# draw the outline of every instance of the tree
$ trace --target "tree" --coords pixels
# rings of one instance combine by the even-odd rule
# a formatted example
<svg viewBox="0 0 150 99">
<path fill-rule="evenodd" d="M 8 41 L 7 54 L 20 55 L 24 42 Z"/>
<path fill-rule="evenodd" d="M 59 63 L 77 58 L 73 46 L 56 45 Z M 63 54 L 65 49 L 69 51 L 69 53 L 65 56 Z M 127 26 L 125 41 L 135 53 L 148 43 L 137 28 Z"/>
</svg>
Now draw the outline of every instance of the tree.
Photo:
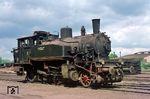
<svg viewBox="0 0 150 99">
<path fill-rule="evenodd" d="M 0 64 L 2 64 L 2 58 L 0 56 Z"/>
<path fill-rule="evenodd" d="M 8 59 L 3 59 L 1 56 L 0 59 L 0 64 L 10 63 L 12 62 Z"/>
<path fill-rule="evenodd" d="M 118 58 L 117 54 L 114 52 L 110 52 L 109 57 L 109 59 L 113 59 Z"/>
<path fill-rule="evenodd" d="M 149 70 L 150 68 L 150 63 L 149 62 L 145 62 L 144 59 L 141 59 L 141 65 L 142 69 L 147 70 Z"/>
</svg>

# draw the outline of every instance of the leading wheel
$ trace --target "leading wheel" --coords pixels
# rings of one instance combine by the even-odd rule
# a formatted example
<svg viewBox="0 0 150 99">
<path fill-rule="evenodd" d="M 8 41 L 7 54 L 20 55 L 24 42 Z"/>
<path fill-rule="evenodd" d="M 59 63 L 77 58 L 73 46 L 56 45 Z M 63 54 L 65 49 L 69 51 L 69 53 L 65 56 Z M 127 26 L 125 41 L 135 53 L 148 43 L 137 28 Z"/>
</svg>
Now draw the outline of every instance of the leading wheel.
<svg viewBox="0 0 150 99">
<path fill-rule="evenodd" d="M 84 73 L 81 73 L 80 76 L 80 82 L 82 85 L 83 86 L 86 88 L 91 86 L 91 78 L 89 77 L 90 76 Z"/>
</svg>

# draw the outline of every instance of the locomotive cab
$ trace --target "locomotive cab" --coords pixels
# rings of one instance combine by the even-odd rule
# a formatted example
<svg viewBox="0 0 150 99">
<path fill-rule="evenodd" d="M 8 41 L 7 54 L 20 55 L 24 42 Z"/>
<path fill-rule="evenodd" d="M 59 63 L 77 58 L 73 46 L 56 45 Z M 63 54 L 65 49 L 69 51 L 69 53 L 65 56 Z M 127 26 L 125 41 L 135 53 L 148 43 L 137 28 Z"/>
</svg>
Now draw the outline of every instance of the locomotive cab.
<svg viewBox="0 0 150 99">
<path fill-rule="evenodd" d="M 37 46 L 41 44 L 41 42 L 42 42 L 48 39 L 54 39 L 58 38 L 58 35 L 53 35 L 48 32 L 42 31 L 35 31 L 33 34 L 33 36 L 26 37 L 20 38 L 18 40 L 18 54 L 19 60 L 17 62 L 20 64 L 30 64 L 29 60 L 31 53 L 31 49 L 33 46 Z"/>
<path fill-rule="evenodd" d="M 13 49 L 12 54 L 13 52 L 14 62 L 14 66 L 16 67 L 15 70 L 17 73 L 17 75 L 22 75 L 24 74 L 24 70 L 23 65 L 28 65 L 30 64 L 31 50 L 33 46 L 37 46 L 41 44 L 41 42 L 46 40 L 49 39 L 53 40 L 54 39 L 58 38 L 58 35 L 53 35 L 48 32 L 42 31 L 35 31 L 33 34 L 33 36 L 24 37 L 17 39 L 18 43 L 18 47 Z"/>
</svg>

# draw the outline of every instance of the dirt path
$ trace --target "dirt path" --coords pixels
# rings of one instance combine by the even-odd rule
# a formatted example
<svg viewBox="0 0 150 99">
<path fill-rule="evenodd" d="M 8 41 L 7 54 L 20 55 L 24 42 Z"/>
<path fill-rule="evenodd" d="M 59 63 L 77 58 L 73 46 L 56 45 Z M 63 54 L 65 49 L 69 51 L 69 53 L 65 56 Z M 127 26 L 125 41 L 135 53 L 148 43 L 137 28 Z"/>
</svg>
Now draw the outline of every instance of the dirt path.
<svg viewBox="0 0 150 99">
<path fill-rule="evenodd" d="M 24 78 L 22 77 L 18 77 L 14 74 L 9 73 L 0 73 L 0 99 L 70 99 L 68 98 L 73 99 L 149 99 L 150 95 L 150 72 L 145 72 L 139 75 L 127 75 L 121 83 L 117 83 L 112 87 L 114 88 L 97 88 L 93 89 L 89 88 L 83 88 L 80 86 L 72 88 L 66 87 L 65 87 L 62 85 L 57 86 L 53 85 L 37 83 L 24 83 L 22 82 Z M 19 94 L 13 94 L 15 95 L 7 94 L 7 86 L 18 86 L 19 88 Z"/>
</svg>

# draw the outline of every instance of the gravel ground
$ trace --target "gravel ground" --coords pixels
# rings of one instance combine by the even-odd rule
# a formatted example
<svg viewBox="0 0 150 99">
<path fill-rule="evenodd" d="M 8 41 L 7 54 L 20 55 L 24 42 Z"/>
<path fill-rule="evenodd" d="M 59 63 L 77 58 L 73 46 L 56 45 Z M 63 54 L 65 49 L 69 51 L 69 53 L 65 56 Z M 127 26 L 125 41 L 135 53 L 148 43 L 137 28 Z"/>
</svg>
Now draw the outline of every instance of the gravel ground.
<svg viewBox="0 0 150 99">
<path fill-rule="evenodd" d="M 115 83 L 113 87 L 109 88 L 94 88 L 96 89 L 88 88 L 82 88 L 81 86 L 73 87 L 75 88 L 65 87 L 62 85 L 53 85 L 37 83 L 24 83 L 23 81 L 24 77 L 19 77 L 14 74 L 15 73 L 10 73 L 0 72 L 0 99 L 70 99 L 84 99 L 82 98 L 91 99 L 149 99 L 150 95 L 150 72 L 143 72 L 142 74 L 136 75 L 129 75 L 125 76 L 123 81 L 119 83 Z M 19 94 L 7 94 L 7 86 L 18 86 L 19 88 Z"/>
</svg>

